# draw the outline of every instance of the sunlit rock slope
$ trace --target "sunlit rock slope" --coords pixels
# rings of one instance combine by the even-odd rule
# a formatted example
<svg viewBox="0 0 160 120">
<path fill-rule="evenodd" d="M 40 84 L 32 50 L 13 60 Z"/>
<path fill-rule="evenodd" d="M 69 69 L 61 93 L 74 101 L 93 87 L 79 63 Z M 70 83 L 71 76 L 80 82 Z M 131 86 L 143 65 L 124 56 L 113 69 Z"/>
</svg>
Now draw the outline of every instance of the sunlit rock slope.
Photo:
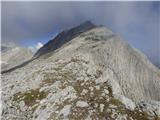
<svg viewBox="0 0 160 120">
<path fill-rule="evenodd" d="M 83 32 L 79 32 L 72 36 L 69 28 L 65 37 L 70 36 L 68 40 L 58 48 L 51 49 L 49 44 L 49 50 L 46 51 L 48 45 L 44 45 L 35 55 L 37 58 L 22 67 L 6 73 L 2 74 L 2 120 L 60 120 L 64 119 L 75 120 L 146 120 L 159 120 L 160 112 L 160 72 L 155 66 L 151 64 L 145 56 L 137 50 L 126 43 L 118 36 L 103 26 L 97 26 L 83 31 L 84 28 L 80 26 L 77 28 L 81 28 Z M 53 40 L 49 43 L 55 44 Z M 57 38 L 60 42 L 62 40 Z"/>
</svg>

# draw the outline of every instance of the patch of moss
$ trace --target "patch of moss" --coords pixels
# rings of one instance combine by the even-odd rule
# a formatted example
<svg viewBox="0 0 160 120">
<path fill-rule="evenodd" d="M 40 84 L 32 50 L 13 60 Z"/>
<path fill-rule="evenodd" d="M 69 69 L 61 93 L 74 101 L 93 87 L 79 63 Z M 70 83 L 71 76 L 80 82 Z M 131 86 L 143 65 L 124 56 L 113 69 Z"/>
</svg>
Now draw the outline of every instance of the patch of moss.
<svg viewBox="0 0 160 120">
<path fill-rule="evenodd" d="M 123 105 L 119 100 L 112 98 L 111 97 L 109 103 L 114 105 L 117 106 Z"/>
<path fill-rule="evenodd" d="M 84 108 L 86 109 L 79 107 L 75 107 L 71 109 L 71 113 L 73 114 L 69 114 L 68 118 L 72 120 L 84 120 L 87 116 L 89 113 L 88 114 L 88 109 Z"/>
<path fill-rule="evenodd" d="M 129 114 L 127 115 L 131 117 L 135 120 L 149 120 L 149 115 L 147 113 L 143 112 L 141 112 L 137 109 L 136 109 L 133 111 L 126 109 L 126 113 Z"/>
<path fill-rule="evenodd" d="M 88 108 L 79 108 L 74 106 L 72 109 L 72 113 L 69 117 L 73 119 L 84 119 L 87 117 L 87 113 L 89 109 L 94 109 L 95 111 L 91 117 L 93 117 L 93 119 L 97 118 L 98 119 L 104 119 L 104 118 L 112 120 L 117 119 L 115 118 L 117 117 L 113 118 L 112 117 L 113 112 L 112 109 L 118 114 L 123 115 L 127 115 L 127 119 L 130 120 L 132 120 L 132 118 L 135 120 L 148 120 L 150 116 L 147 113 L 139 111 L 138 109 L 132 110 L 127 109 L 124 105 L 123 103 L 122 103 L 118 100 L 113 97 L 112 90 L 111 86 L 110 86 L 106 83 L 100 85 L 100 89 L 98 90 L 97 90 L 92 86 L 95 86 L 95 84 L 96 83 L 92 82 L 86 85 L 85 83 L 82 87 L 81 84 L 85 81 L 78 81 L 73 85 L 77 93 L 79 97 L 80 95 L 79 99 L 86 101 L 87 101 L 90 107 Z M 102 91 L 107 88 L 108 92 L 109 90 L 108 96 L 101 96 Z M 88 91 L 88 93 L 84 95 L 81 95 L 81 93 L 83 89 L 89 90 Z M 116 108 L 111 108 L 111 112 L 108 112 L 107 110 L 111 104 L 115 106 L 115 107 Z M 100 109 L 100 104 L 103 104 L 104 106 L 104 108 L 103 113 Z M 89 88 L 91 86 L 94 88 L 93 93 L 93 95 L 90 94 L 91 92 Z M 109 101 L 105 100 L 109 97 Z M 158 120 L 160 119 L 156 119 L 154 120 Z M 97 106 L 94 105 L 97 104 Z"/>
<path fill-rule="evenodd" d="M 49 94 L 43 91 L 40 92 L 39 89 L 35 89 L 34 91 L 33 89 L 28 91 L 27 91 L 23 93 L 20 92 L 15 94 L 13 97 L 13 101 L 18 101 L 16 102 L 24 101 L 25 103 L 25 105 L 30 106 L 32 106 L 37 103 L 37 100 L 42 100 L 43 98 L 47 98 L 45 97 Z"/>
</svg>

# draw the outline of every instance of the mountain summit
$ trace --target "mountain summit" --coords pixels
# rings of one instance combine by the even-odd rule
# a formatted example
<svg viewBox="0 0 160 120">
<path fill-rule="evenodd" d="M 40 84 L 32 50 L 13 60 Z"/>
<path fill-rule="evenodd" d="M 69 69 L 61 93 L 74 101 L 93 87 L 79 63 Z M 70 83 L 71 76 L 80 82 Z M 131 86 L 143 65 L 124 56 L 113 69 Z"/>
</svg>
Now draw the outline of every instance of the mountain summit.
<svg viewBox="0 0 160 120">
<path fill-rule="evenodd" d="M 71 40 L 77 36 L 81 33 L 85 32 L 97 26 L 95 25 L 91 22 L 89 21 L 87 21 L 83 23 L 78 26 L 75 27 L 68 30 L 63 31 L 56 36 L 53 40 L 51 40 L 47 43 L 41 48 L 40 48 L 34 56 L 35 57 L 37 57 L 49 52 L 50 52 L 57 49 L 63 45 L 64 44 Z"/>
<path fill-rule="evenodd" d="M 79 26 L 63 31 L 52 40 L 51 40 L 45 45 L 35 54 L 34 59 L 24 66 L 2 74 L 2 120 L 80 120 L 160 120 L 160 71 L 148 60 L 146 56 L 128 44 L 121 38 L 105 27 L 103 26 L 96 26 L 89 22 L 87 22 Z"/>
</svg>

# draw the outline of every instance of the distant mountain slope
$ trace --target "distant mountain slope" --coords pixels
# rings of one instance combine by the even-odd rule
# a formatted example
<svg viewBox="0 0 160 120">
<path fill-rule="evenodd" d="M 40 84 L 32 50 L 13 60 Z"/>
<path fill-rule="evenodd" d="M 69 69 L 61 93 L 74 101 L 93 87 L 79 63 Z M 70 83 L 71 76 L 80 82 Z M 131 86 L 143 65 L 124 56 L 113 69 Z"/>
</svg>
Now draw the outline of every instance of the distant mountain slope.
<svg viewBox="0 0 160 120">
<path fill-rule="evenodd" d="M 2 53 L 7 51 L 12 48 L 5 46 L 2 45 L 1 47 L 1 51 Z"/>
<path fill-rule="evenodd" d="M 51 40 L 34 56 L 38 58 L 33 60 L 26 65 L 13 71 L 2 74 L 2 120 L 10 120 L 14 119 L 19 120 L 23 119 L 28 120 L 90 120 L 96 119 L 97 120 L 160 120 L 160 74 L 159 69 L 154 66 L 147 58 L 147 57 L 124 41 L 118 36 L 108 29 L 103 26 L 97 26 L 93 25 L 94 27 L 83 32 L 76 32 L 77 27 L 70 29 L 75 31 L 73 37 L 69 30 L 64 34 L 60 33 L 55 39 L 56 43 Z M 77 28 L 82 28 L 84 24 L 81 25 Z"/>
<path fill-rule="evenodd" d="M 2 71 L 10 69 L 16 66 L 21 64 L 26 61 L 32 58 L 33 54 L 29 49 L 23 48 L 15 45 L 13 46 L 2 45 L 1 48 L 1 63 Z"/>
<path fill-rule="evenodd" d="M 6 44 L 2 43 L 1 46 L 1 52 L 3 53 L 7 51 L 12 49 L 13 48 L 17 46 L 13 43 L 8 43 Z"/>
</svg>

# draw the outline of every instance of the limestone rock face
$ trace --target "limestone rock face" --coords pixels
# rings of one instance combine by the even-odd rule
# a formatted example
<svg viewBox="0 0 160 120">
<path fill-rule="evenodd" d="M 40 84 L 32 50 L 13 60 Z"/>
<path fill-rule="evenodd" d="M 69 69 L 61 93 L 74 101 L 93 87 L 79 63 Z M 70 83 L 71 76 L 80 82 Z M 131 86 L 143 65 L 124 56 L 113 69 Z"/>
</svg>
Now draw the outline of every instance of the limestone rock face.
<svg viewBox="0 0 160 120">
<path fill-rule="evenodd" d="M 1 48 L 1 63 L 2 69 L 0 70 L 4 71 L 12 68 L 20 64 L 21 64 L 26 61 L 32 58 L 33 54 L 29 49 L 23 48 L 15 45 L 13 46 L 2 45 Z"/>
<path fill-rule="evenodd" d="M 85 32 L 97 26 L 95 25 L 89 21 L 88 21 L 86 22 L 85 22 L 78 26 L 70 29 L 68 30 L 63 31 L 59 34 L 52 40 L 51 40 L 42 47 L 42 48 L 38 50 L 34 56 L 34 57 L 38 57 L 49 52 L 51 52 L 57 49 L 67 42 L 71 40 L 77 36 L 81 33 Z"/>
<path fill-rule="evenodd" d="M 145 56 L 134 48 L 129 45 L 111 31 L 102 26 L 98 26 L 78 34 L 63 44 L 59 48 L 52 50 L 48 53 L 44 52 L 37 53 L 38 57 L 26 65 L 13 71 L 2 74 L 2 120 L 8 120 L 12 119 L 21 120 L 57 120 L 61 119 L 82 120 L 102 119 L 111 120 L 159 120 L 160 115 L 158 106 L 160 105 L 160 72 L 155 66 L 151 64 Z M 46 49 L 48 48 L 44 45 L 39 51 Z M 65 35 L 66 36 L 70 35 L 70 29 Z M 147 102 L 141 102 L 143 101 L 149 101 Z"/>
</svg>

